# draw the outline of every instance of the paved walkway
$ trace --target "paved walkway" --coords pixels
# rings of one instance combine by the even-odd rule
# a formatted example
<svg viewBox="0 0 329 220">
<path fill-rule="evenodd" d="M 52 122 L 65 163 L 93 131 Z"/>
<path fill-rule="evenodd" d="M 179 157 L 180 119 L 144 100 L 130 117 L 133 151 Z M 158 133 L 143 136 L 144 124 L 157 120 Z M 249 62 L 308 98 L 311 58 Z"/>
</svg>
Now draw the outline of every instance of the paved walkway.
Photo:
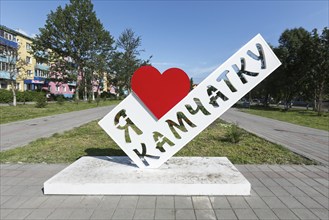
<svg viewBox="0 0 329 220">
<path fill-rule="evenodd" d="M 313 159 L 325 165 L 329 166 L 329 132 L 321 130 L 300 126 L 289 123 L 267 118 L 262 117 L 241 112 L 236 109 L 232 108 L 221 116 L 221 119 L 233 123 L 238 123 L 238 126 L 246 130 L 272 142 L 279 144 L 286 147 L 292 151 L 311 159 Z"/>
<path fill-rule="evenodd" d="M 14 148 L 19 146 L 23 146 L 27 144 L 32 141 L 42 137 L 48 137 L 56 133 L 60 133 L 82 125 L 91 121 L 99 119 L 105 116 L 115 105 L 95 108 L 84 110 L 61 114 L 21 121 L 5 124 L 0 125 L 0 151 Z"/>
<path fill-rule="evenodd" d="M 252 186 L 251 196 L 76 196 L 44 195 L 42 191 L 43 183 L 68 165 L 62 164 L 55 165 L 39 164 L 32 165 L 22 164 L 0 164 L 0 179 L 1 183 L 0 206 L 0 219 L 89 219 L 161 219 L 165 220 L 176 219 L 186 219 L 190 220 L 197 219 L 262 219 L 305 219 L 309 220 L 316 219 L 329 220 L 328 200 L 328 167 L 321 166 L 271 165 L 240 165 L 236 166 L 250 182 Z"/>
</svg>

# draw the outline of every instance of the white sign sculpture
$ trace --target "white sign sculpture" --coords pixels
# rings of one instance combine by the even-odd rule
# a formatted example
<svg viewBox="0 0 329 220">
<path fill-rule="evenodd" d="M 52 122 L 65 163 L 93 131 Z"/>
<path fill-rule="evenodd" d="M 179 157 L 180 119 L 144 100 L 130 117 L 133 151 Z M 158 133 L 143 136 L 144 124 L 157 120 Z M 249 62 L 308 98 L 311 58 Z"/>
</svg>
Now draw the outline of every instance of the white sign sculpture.
<svg viewBox="0 0 329 220">
<path fill-rule="evenodd" d="M 100 121 L 99 124 L 134 162 L 139 168 L 156 168 L 160 166 L 177 152 L 227 110 L 278 67 L 281 63 L 270 48 L 263 38 L 258 34 L 224 63 L 214 71 L 194 89 L 184 97 L 173 107 L 158 115 L 152 113 L 149 108 L 150 104 L 142 101 L 138 93 L 133 92 Z M 168 89 L 175 89 L 168 85 Z"/>
</svg>

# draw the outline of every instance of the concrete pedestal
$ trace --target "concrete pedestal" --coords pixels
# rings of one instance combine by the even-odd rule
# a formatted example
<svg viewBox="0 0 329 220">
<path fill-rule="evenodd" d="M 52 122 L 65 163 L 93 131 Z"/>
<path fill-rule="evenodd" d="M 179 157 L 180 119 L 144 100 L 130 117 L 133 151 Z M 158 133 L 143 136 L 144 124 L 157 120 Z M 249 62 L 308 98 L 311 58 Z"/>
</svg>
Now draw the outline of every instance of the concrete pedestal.
<svg viewBox="0 0 329 220">
<path fill-rule="evenodd" d="M 251 185 L 226 157 L 173 157 L 158 169 L 140 169 L 134 165 L 128 157 L 82 157 L 44 183 L 44 194 L 69 194 L 92 195 L 250 195 Z"/>
</svg>

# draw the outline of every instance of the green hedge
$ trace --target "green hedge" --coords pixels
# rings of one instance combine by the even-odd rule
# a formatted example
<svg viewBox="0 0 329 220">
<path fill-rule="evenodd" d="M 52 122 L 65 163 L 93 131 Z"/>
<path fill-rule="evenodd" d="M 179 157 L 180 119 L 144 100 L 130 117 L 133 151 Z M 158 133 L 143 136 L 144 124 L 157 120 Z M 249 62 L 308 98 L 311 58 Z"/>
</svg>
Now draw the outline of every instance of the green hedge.
<svg viewBox="0 0 329 220">
<path fill-rule="evenodd" d="M 28 102 L 37 101 L 38 97 L 45 96 L 45 94 L 44 92 L 36 91 L 26 91 L 22 92 L 20 91 L 16 91 L 16 94 L 17 102 Z M 11 103 L 13 100 L 12 90 L 1 89 L 0 90 L 0 103 Z"/>
</svg>

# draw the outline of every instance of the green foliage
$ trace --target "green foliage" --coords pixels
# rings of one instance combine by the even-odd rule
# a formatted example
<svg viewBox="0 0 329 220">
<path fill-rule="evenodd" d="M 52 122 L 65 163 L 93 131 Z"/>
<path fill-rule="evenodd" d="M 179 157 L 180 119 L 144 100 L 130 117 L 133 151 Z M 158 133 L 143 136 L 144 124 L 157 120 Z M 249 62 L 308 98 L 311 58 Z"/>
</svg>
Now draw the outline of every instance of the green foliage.
<svg viewBox="0 0 329 220">
<path fill-rule="evenodd" d="M 149 65 L 149 60 L 150 62 L 151 57 L 147 60 L 142 60 L 138 58 L 138 57 L 142 51 L 140 48 L 141 44 L 141 36 L 136 36 L 135 32 L 131 29 L 125 29 L 122 33 L 116 43 L 116 46 L 122 51 L 117 51 L 113 54 L 112 61 L 110 64 L 110 73 L 115 76 L 114 81 L 119 88 L 127 90 L 131 90 L 130 85 L 131 78 L 134 72 L 140 67 L 144 65 Z"/>
<path fill-rule="evenodd" d="M 281 34 L 278 47 L 272 48 L 282 63 L 282 65 L 252 91 L 253 97 L 264 99 L 266 104 L 269 102 L 270 98 L 274 98 L 276 102 L 283 101 L 287 106 L 294 98 L 303 99 L 304 101 L 313 102 L 314 110 L 318 111 L 319 116 L 323 112 L 322 107 L 322 101 L 327 97 L 329 97 L 329 73 L 329 31 L 327 27 L 325 27 L 320 34 L 316 29 L 310 32 L 302 28 L 287 29 Z"/>
<path fill-rule="evenodd" d="M 56 95 L 57 104 L 62 105 L 64 105 L 65 101 L 65 97 L 62 95 L 58 95 L 57 97 Z"/>
<path fill-rule="evenodd" d="M 45 96 L 45 93 L 36 91 L 23 91 L 25 92 L 20 91 L 16 91 L 16 94 L 17 102 L 33 102 L 37 101 L 40 96 Z M 11 103 L 13 99 L 12 91 L 4 89 L 0 89 L 0 103 Z"/>
<path fill-rule="evenodd" d="M 12 102 L 13 99 L 12 92 L 8 90 L 4 89 L 0 89 L 0 103 L 8 103 Z"/>
<path fill-rule="evenodd" d="M 222 140 L 227 141 L 233 143 L 237 143 L 241 140 L 243 133 L 241 129 L 240 130 L 237 124 L 232 124 L 228 126 L 227 125 L 228 129 L 227 128 L 226 132 L 224 136 L 224 139 Z"/>
<path fill-rule="evenodd" d="M 293 108 L 288 111 L 283 111 L 279 108 L 274 108 L 270 107 L 266 108 L 257 107 L 253 107 L 249 109 L 240 109 L 241 111 L 260 116 L 274 119 L 291 123 L 303 126 L 319 129 L 329 131 L 329 112 L 325 112 L 321 117 L 318 117 L 316 112 L 310 110 L 296 109 Z"/>
<path fill-rule="evenodd" d="M 2 106 L 0 109 L 0 124 L 29 119 L 64 113 L 81 110 L 98 107 L 95 103 L 90 104 L 82 101 L 78 105 L 73 102 L 68 102 L 63 105 L 59 105 L 56 103 L 48 103 L 47 108 L 35 108 L 35 105 L 28 104 L 24 105 L 17 105 L 16 107 L 12 106 Z M 117 101 L 106 101 L 104 102 L 100 102 L 98 106 L 105 106 L 114 105 L 120 103 Z"/>
<path fill-rule="evenodd" d="M 38 108 L 45 108 L 47 105 L 47 101 L 46 96 L 41 96 L 41 95 L 37 97 L 35 107 Z"/>
<path fill-rule="evenodd" d="M 98 106 L 101 100 L 101 97 L 98 95 L 97 94 L 96 100 L 95 100 L 97 104 L 97 106 Z"/>
<path fill-rule="evenodd" d="M 95 121 L 61 134 L 57 134 L 52 137 L 36 140 L 24 147 L 14 149 L 0 152 L 0 161 L 5 162 L 16 162 L 39 163 L 43 162 L 50 163 L 71 163 L 81 156 L 124 156 L 125 154 L 117 145 L 114 141 L 110 139 L 106 133 L 98 126 L 96 121 Z M 219 138 L 224 135 L 228 127 L 223 125 L 220 121 L 216 121 L 186 146 L 177 153 L 177 156 L 227 157 L 235 164 L 316 164 L 315 162 L 304 158 L 289 151 L 275 144 L 271 143 L 253 135 L 246 133 L 239 143 L 234 144 L 229 142 L 223 141 Z"/>
<path fill-rule="evenodd" d="M 193 78 L 190 78 L 190 90 L 193 90 L 194 83 Z"/>
<path fill-rule="evenodd" d="M 51 73 L 60 71 L 63 75 L 65 79 L 75 78 L 76 79 L 82 79 L 78 83 L 78 87 L 89 78 L 91 79 L 94 71 L 100 71 L 104 69 L 108 66 L 107 62 L 110 60 L 110 56 L 113 50 L 113 38 L 108 31 L 104 29 L 103 25 L 97 17 L 92 4 L 91 0 L 71 0 L 65 7 L 59 6 L 55 11 L 51 11 L 48 16 L 44 27 L 39 29 L 41 33 L 36 36 L 32 47 L 35 55 L 38 59 L 42 59 L 54 63 Z M 73 66 L 72 61 L 61 59 L 64 57 L 70 57 L 74 62 Z M 40 51 L 46 51 L 51 49 L 51 53 L 40 53 Z M 84 84 L 82 90 L 84 92 L 88 85 Z M 79 72 L 79 77 L 76 76 Z"/>
</svg>

